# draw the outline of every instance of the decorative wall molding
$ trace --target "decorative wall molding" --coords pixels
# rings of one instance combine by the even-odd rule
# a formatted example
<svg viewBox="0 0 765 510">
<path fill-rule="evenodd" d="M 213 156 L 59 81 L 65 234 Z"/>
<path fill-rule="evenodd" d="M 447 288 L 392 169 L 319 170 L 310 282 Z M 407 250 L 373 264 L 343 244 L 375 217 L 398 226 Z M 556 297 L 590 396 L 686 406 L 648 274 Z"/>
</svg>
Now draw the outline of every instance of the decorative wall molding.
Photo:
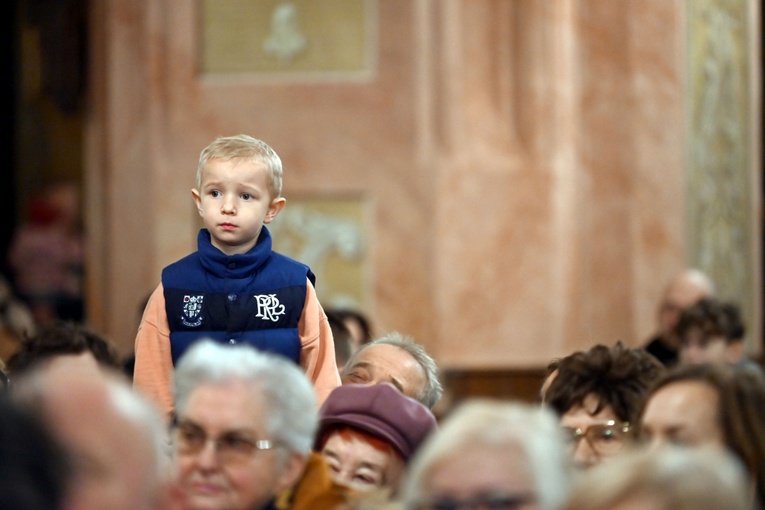
<svg viewBox="0 0 765 510">
<path fill-rule="evenodd" d="M 374 76 L 377 64 L 378 27 L 377 0 L 274 0 L 253 2 L 249 0 L 202 0 L 199 4 L 199 70 L 207 81 L 259 82 L 264 81 L 295 82 L 368 80 Z"/>
<path fill-rule="evenodd" d="M 759 189 L 759 172 L 751 158 L 753 141 L 750 102 L 751 74 L 758 64 L 752 61 L 750 17 L 754 15 L 747 0 L 699 0 L 687 3 L 688 133 L 689 156 L 687 162 L 688 193 L 687 207 L 688 263 L 706 271 L 716 283 L 721 298 L 735 301 L 742 307 L 750 333 L 760 330 L 761 313 L 757 305 L 762 289 L 758 268 L 759 238 L 755 227 L 759 222 L 759 204 L 751 189 Z M 755 348 L 760 349 L 759 340 Z"/>
</svg>

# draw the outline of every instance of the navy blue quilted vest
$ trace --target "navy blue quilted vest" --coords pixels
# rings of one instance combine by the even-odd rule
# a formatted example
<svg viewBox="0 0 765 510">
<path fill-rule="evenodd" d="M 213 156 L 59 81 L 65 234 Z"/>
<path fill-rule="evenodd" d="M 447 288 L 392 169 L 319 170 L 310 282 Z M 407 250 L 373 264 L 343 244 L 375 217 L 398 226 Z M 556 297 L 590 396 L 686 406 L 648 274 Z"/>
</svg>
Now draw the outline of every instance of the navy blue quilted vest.
<svg viewBox="0 0 765 510">
<path fill-rule="evenodd" d="M 198 236 L 198 251 L 166 267 L 161 274 L 169 326 L 172 356 L 174 365 L 193 342 L 205 338 L 225 343 L 248 343 L 261 350 L 282 354 L 299 364 L 301 347 L 297 326 L 305 303 L 307 277 L 313 284 L 316 278 L 307 266 L 271 250 L 271 237 L 265 225 L 254 248 L 244 254 L 226 255 L 211 244 L 209 231 L 201 229 Z"/>
</svg>

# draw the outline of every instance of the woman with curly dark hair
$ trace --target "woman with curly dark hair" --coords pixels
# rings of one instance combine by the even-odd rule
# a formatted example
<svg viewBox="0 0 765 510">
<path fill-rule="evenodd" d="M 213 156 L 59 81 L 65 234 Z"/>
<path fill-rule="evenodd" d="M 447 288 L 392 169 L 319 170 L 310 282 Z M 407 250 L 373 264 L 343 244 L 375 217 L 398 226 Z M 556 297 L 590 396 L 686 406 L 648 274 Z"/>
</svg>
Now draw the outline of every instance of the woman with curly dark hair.
<svg viewBox="0 0 765 510">
<path fill-rule="evenodd" d="M 632 438 L 635 422 L 645 397 L 653 382 L 664 370 L 663 365 L 653 356 L 641 348 L 629 348 L 618 342 L 613 346 L 597 345 L 586 351 L 580 351 L 559 360 L 544 396 L 544 402 L 560 415 L 561 424 L 569 439 L 574 463 L 579 467 L 585 468 L 597 464 L 605 458 L 619 453 Z"/>
</svg>

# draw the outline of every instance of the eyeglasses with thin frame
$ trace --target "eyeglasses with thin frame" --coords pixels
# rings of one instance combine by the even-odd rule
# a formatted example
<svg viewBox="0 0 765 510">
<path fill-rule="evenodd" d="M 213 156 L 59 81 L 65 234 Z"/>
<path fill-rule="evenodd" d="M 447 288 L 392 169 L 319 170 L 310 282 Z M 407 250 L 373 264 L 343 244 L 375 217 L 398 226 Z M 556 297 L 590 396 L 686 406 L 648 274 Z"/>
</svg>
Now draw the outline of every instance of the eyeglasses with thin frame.
<svg viewBox="0 0 765 510">
<path fill-rule="evenodd" d="M 256 439 L 249 436 L 246 432 L 234 431 L 226 432 L 216 437 L 211 438 L 203 428 L 189 421 L 180 421 L 173 426 L 173 438 L 177 452 L 184 455 L 196 455 L 203 451 L 209 441 L 213 442 L 216 453 L 221 463 L 230 464 L 240 463 L 250 459 L 256 451 L 273 449 L 276 445 L 273 441 L 265 439 Z"/>
<path fill-rule="evenodd" d="M 519 510 L 529 504 L 533 503 L 537 500 L 534 495 L 530 493 L 518 494 L 503 494 L 481 494 L 465 499 L 457 499 L 449 497 L 438 497 L 409 506 L 409 510 Z"/>
<path fill-rule="evenodd" d="M 632 431 L 629 422 L 618 422 L 614 420 L 609 420 L 602 423 L 593 424 L 585 428 L 573 427 L 562 427 L 566 437 L 573 450 L 582 438 L 586 439 L 590 445 L 597 453 L 606 455 L 620 451 L 626 442 L 632 438 Z"/>
</svg>

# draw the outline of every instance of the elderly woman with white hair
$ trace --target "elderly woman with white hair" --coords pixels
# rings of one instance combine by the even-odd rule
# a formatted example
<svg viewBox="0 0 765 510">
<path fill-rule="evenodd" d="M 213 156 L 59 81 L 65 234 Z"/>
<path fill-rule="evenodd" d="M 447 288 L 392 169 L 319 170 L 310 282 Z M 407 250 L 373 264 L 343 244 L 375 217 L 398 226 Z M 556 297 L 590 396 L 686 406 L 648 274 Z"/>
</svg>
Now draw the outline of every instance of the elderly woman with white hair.
<svg viewBox="0 0 765 510">
<path fill-rule="evenodd" d="M 411 462 L 402 494 L 403 503 L 408 510 L 433 510 L 471 508 L 524 509 L 556 510 L 566 501 L 570 475 L 569 457 L 566 452 L 565 441 L 554 414 L 548 409 L 521 403 L 476 399 L 462 404 L 445 419 L 441 427 L 426 440 Z"/>
<path fill-rule="evenodd" d="M 257 510 L 271 508 L 279 494 L 295 485 L 302 478 L 309 458 L 318 421 L 316 397 L 312 386 L 299 367 L 285 358 L 261 352 L 244 345 L 229 346 L 210 341 L 200 341 L 193 345 L 180 360 L 175 372 L 175 417 L 172 437 L 178 465 L 179 488 L 183 495 L 182 509 L 187 510 Z"/>
</svg>

